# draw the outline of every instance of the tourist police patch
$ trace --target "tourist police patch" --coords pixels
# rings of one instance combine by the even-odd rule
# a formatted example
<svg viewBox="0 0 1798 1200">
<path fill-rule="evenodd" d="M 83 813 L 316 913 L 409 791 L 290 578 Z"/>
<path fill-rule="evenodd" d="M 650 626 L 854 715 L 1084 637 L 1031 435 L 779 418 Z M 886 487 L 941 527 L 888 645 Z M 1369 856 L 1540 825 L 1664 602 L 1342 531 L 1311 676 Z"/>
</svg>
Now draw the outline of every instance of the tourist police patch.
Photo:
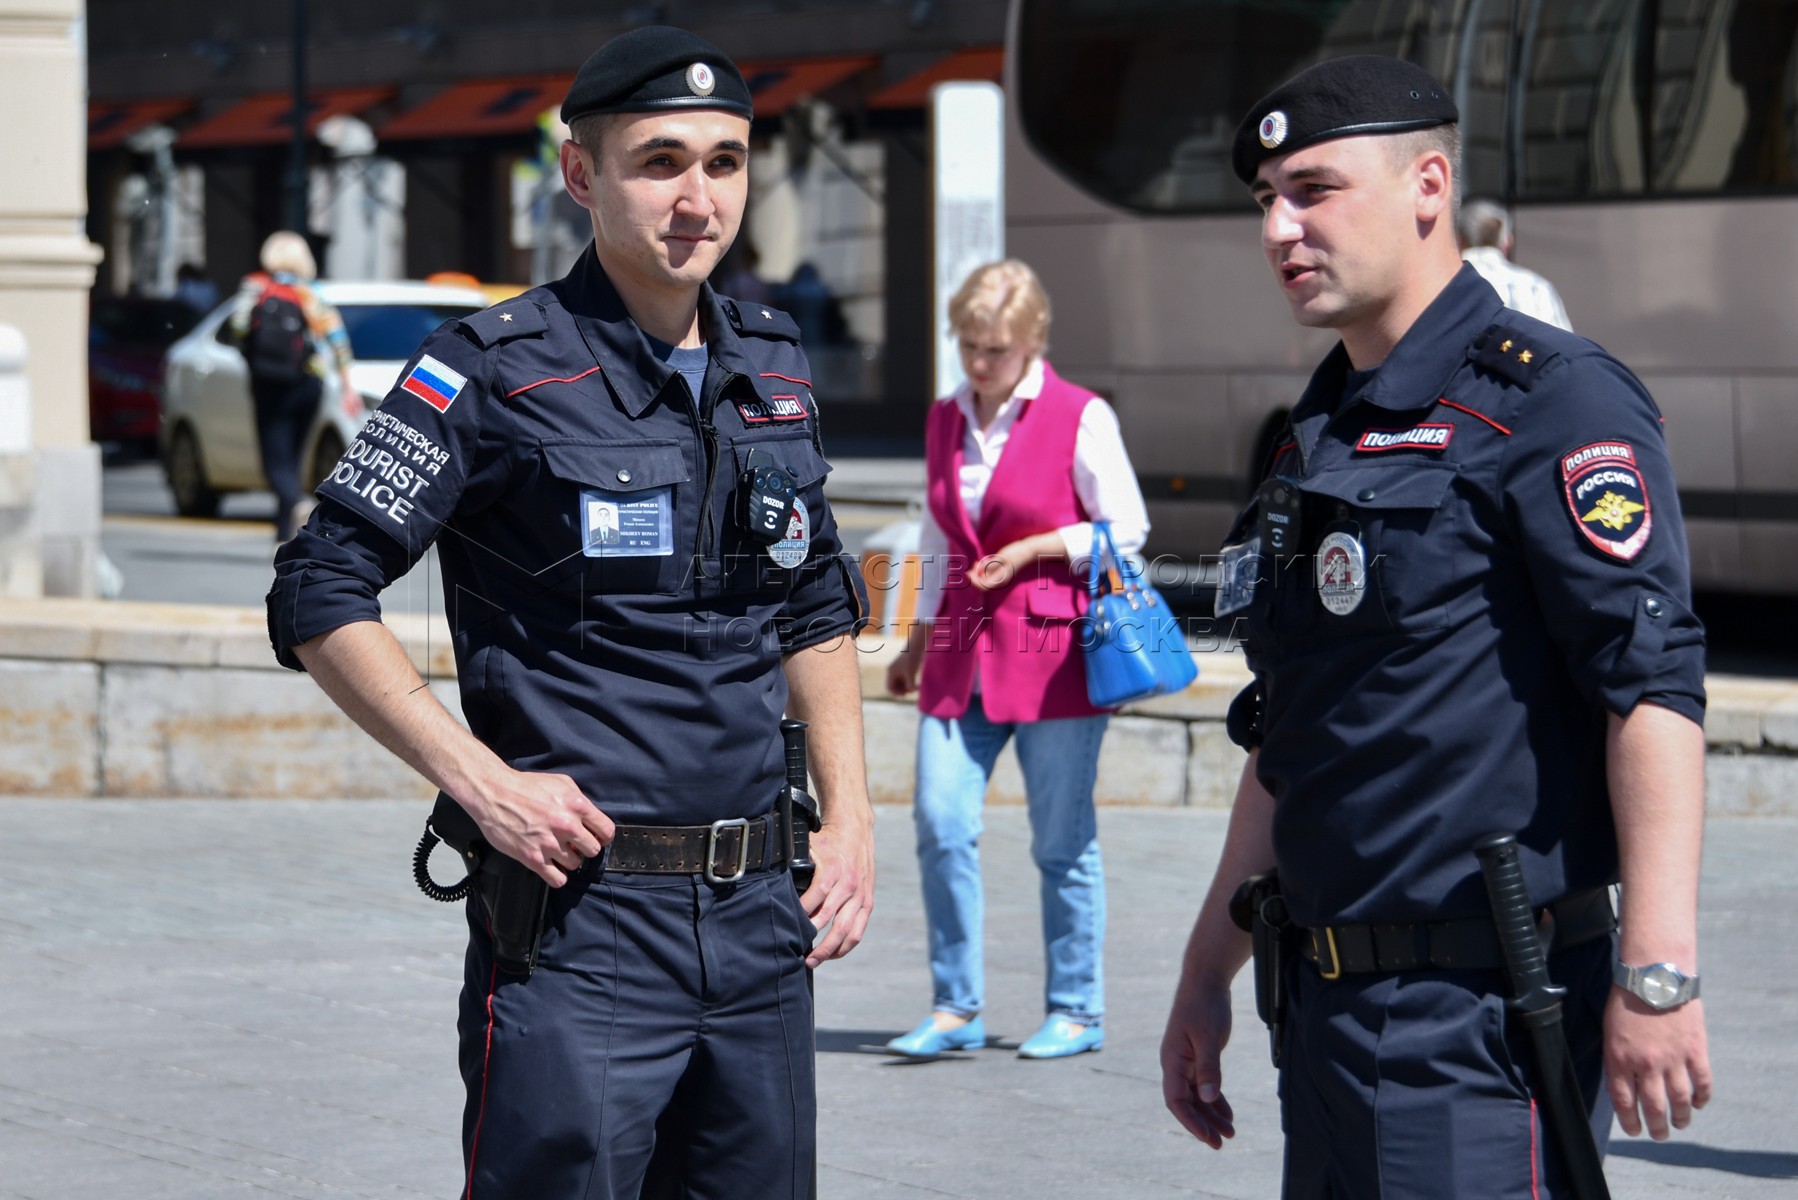
<svg viewBox="0 0 1798 1200">
<path fill-rule="evenodd" d="M 1563 456 L 1560 462 L 1564 493 L 1578 528 L 1593 546 L 1614 558 L 1632 560 L 1648 542 L 1652 526 L 1652 506 L 1631 445 L 1620 442 L 1602 442 L 1586 445 Z"/>
</svg>

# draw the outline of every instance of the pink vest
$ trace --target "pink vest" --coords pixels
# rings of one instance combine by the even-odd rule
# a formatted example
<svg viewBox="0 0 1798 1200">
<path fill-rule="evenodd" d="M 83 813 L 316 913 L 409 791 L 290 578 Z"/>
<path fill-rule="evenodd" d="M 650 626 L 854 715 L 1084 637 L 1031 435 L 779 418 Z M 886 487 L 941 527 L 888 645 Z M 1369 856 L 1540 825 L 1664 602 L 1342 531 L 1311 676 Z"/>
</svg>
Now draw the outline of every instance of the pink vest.
<svg viewBox="0 0 1798 1200">
<path fill-rule="evenodd" d="M 1091 716 L 1101 712 L 1087 701 L 1084 668 L 1071 623 L 1085 612 L 1084 585 L 1072 576 L 1067 560 L 1040 560 L 999 590 L 982 591 L 969 584 L 966 573 L 976 561 L 1013 541 L 1087 520 L 1074 486 L 1073 463 L 1080 416 L 1092 394 L 1060 379 L 1045 361 L 1043 391 L 1019 413 L 986 492 L 978 525 L 971 523 L 959 494 L 959 474 L 964 458 L 966 420 L 959 405 L 945 400 L 932 406 L 926 427 L 927 502 L 948 543 L 947 581 L 927 647 L 919 689 L 920 710 L 926 715 L 953 719 L 968 711 L 977 664 L 985 714 L 996 723 Z"/>
</svg>

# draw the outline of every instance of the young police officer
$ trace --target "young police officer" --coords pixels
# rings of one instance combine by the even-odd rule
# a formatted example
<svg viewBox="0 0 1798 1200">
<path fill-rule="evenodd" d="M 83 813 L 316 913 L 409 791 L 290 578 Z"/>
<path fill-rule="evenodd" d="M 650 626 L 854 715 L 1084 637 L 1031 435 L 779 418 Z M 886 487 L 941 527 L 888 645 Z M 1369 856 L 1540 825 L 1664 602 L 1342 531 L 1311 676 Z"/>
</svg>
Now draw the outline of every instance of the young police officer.
<svg viewBox="0 0 1798 1200">
<path fill-rule="evenodd" d="M 1638 380 L 1594 344 L 1509 310 L 1456 252 L 1457 111 L 1443 89 L 1421 69 L 1391 58 L 1353 57 L 1320 63 L 1276 90 L 1251 110 L 1236 138 L 1233 165 L 1263 208 L 1262 248 L 1297 322 L 1341 335 L 1298 403 L 1260 491 L 1231 534 L 1218 612 L 1245 620 L 1254 683 L 1231 709 L 1231 734 L 1249 750 L 1218 872 L 1191 936 L 1162 1049 L 1165 1101 L 1191 1134 L 1215 1148 L 1234 1132 L 1218 1059 L 1231 1030 L 1229 984 L 1250 951 L 1227 909 L 1241 880 L 1276 867 L 1295 953 L 1282 976 L 1290 995 L 1279 1041 L 1287 1197 L 1569 1195 L 1558 1154 L 1547 1144 L 1529 1040 L 1503 1007 L 1509 991 L 1473 844 L 1489 832 L 1516 832 L 1530 899 L 1542 908 L 1553 981 L 1568 988 L 1564 1024 L 1581 1086 L 1570 1122 L 1609 1131 L 1599 1072 L 1624 1130 L 1664 1138 L 1709 1099 L 1710 1073 L 1697 985 L 1696 896 L 1702 816 L 1703 630 L 1689 609 L 1685 539 L 1658 411 Z M 1606 885 L 1622 879 L 1621 963 L 1650 973 L 1620 972 Z"/>
<path fill-rule="evenodd" d="M 474 900 L 460 1023 L 469 1197 L 804 1196 L 814 1149 L 815 1096 L 806 967 L 846 954 L 860 941 L 872 905 L 873 865 L 853 636 L 862 611 L 824 494 L 817 410 L 795 324 L 782 312 L 717 296 L 705 281 L 737 234 L 744 207 L 751 96 L 735 65 L 709 43 L 677 29 L 647 28 L 615 39 L 586 61 L 561 110 L 573 133 L 560 152 L 568 193 L 592 213 L 594 241 L 566 278 L 434 332 L 324 486 L 314 519 L 281 556 L 269 601 L 271 634 L 283 663 L 303 666 L 347 713 L 462 806 L 490 845 L 551 885 L 534 974 L 514 974 Z M 432 698 L 379 618 L 376 595 L 437 542 L 469 734 Z M 825 808 L 814 885 L 799 899 L 785 870 L 785 826 L 770 814 L 785 775 L 777 726 L 784 710 L 811 723 L 811 768 Z M 755 488 L 777 522 L 737 502 Z"/>
</svg>

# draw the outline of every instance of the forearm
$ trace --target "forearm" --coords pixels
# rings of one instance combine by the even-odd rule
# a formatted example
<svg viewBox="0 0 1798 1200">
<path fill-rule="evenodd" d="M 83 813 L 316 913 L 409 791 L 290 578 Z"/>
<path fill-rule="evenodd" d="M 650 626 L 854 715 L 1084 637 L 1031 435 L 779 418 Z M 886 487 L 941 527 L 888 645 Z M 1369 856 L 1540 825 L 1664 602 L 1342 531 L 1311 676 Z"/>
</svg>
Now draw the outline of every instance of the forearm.
<svg viewBox="0 0 1798 1200">
<path fill-rule="evenodd" d="M 293 652 L 321 688 L 359 727 L 445 792 L 466 805 L 478 802 L 482 781 L 504 766 L 495 754 L 471 734 L 438 702 L 412 665 L 400 643 L 382 623 L 361 621 L 339 627 L 296 646 Z"/>
<path fill-rule="evenodd" d="M 788 715 L 808 723 L 808 762 L 826 824 L 871 822 L 872 814 L 866 784 L 859 661 L 853 636 L 846 635 L 794 652 L 783 661 L 789 685 Z"/>
<path fill-rule="evenodd" d="M 1621 956 L 1626 963 L 1671 962 L 1688 972 L 1697 971 L 1697 898 L 1704 816 L 1704 740 L 1702 728 L 1682 715 L 1644 702 L 1627 717 L 1607 715 L 1607 775 L 1618 844 L 1622 890 L 1620 922 Z"/>
<path fill-rule="evenodd" d="M 1183 962 L 1183 975 L 1193 981 L 1225 989 L 1251 954 L 1250 935 L 1236 927 L 1229 914 L 1229 902 L 1243 879 L 1273 869 L 1272 819 L 1274 800 L 1255 776 L 1257 754 L 1252 751 L 1244 766 L 1233 805 L 1226 839 L 1214 877 L 1189 939 Z"/>
<path fill-rule="evenodd" d="M 1016 544 L 1020 568 L 1032 561 L 1063 559 L 1069 558 L 1067 546 L 1060 530 L 1052 530 L 1020 539 Z"/>
</svg>

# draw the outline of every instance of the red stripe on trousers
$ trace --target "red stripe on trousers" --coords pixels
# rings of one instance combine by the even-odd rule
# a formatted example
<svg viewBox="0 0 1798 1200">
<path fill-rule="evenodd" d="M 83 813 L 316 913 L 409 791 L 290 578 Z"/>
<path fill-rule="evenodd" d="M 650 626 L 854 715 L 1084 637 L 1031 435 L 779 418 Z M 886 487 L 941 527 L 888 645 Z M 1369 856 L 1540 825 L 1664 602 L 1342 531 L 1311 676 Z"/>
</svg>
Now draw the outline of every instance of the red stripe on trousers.
<svg viewBox="0 0 1798 1200">
<path fill-rule="evenodd" d="M 1532 1097 L 1530 1103 L 1530 1168 L 1532 1200 L 1540 1200 L 1538 1166 L 1538 1144 L 1537 1137 L 1538 1117 L 1536 1099 Z"/>
<path fill-rule="evenodd" d="M 490 1066 L 493 1025 L 493 1001 L 497 978 L 497 963 L 490 974 L 490 986 L 486 1004 L 487 1014 L 487 1024 L 482 1071 L 481 1095 L 476 1124 L 470 1146 L 468 1179 L 465 1200 L 472 1200 L 475 1165 L 481 1127 L 484 1116 L 485 1099 Z"/>
</svg>

